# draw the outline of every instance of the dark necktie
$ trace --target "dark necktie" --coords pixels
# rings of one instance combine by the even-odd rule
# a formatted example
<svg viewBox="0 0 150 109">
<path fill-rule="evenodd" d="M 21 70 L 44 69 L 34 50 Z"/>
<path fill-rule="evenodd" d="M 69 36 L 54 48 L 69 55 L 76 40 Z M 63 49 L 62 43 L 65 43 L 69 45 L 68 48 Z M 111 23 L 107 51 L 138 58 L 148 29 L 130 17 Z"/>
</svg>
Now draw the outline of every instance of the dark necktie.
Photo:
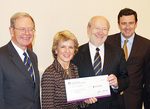
<svg viewBox="0 0 150 109">
<path fill-rule="evenodd" d="M 96 53 L 94 59 L 94 69 L 95 75 L 100 75 L 101 73 L 101 58 L 99 52 L 100 49 L 98 48 L 96 48 Z"/>
<path fill-rule="evenodd" d="M 24 64 L 26 67 L 33 81 L 34 81 L 33 68 L 32 64 L 30 59 L 25 52 L 23 53 L 24 57 Z"/>
</svg>

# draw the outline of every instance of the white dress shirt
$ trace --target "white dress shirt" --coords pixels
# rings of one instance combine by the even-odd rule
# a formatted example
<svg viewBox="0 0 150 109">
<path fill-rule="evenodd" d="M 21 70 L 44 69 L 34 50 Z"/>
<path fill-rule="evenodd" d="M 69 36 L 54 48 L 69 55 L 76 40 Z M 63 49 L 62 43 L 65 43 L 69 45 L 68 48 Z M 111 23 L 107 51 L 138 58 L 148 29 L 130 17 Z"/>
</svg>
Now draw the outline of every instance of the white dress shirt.
<svg viewBox="0 0 150 109">
<path fill-rule="evenodd" d="M 121 46 L 123 49 L 124 41 L 124 40 L 128 40 L 127 44 L 128 52 L 128 57 L 129 57 L 132 47 L 135 34 L 134 33 L 131 37 L 127 39 L 121 34 Z"/>
<path fill-rule="evenodd" d="M 100 45 L 102 46 L 97 47 L 93 45 L 93 44 L 89 42 L 89 47 L 90 53 L 92 64 L 93 66 L 94 64 L 94 59 L 96 52 L 96 48 L 99 48 L 100 49 L 99 53 L 101 57 L 101 62 L 102 68 L 101 68 L 103 71 L 104 59 L 104 44 Z"/>
</svg>

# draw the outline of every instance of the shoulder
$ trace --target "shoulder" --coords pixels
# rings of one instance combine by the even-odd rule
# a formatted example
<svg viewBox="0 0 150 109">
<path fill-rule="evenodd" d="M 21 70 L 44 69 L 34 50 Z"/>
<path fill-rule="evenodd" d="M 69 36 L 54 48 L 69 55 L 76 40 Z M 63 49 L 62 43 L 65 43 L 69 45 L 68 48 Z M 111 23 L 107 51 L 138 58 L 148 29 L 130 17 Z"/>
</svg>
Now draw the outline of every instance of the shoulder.
<svg viewBox="0 0 150 109">
<path fill-rule="evenodd" d="M 105 43 L 105 48 L 110 50 L 113 51 L 123 51 L 121 50 L 123 49 L 118 46 L 114 46 L 108 43 Z"/>
<path fill-rule="evenodd" d="M 8 57 L 10 53 L 8 48 L 8 44 L 5 45 L 0 48 L 0 58 L 3 59 L 6 57 Z"/>
<path fill-rule="evenodd" d="M 136 40 L 142 43 L 146 44 L 150 44 L 150 40 L 144 37 L 137 34 L 135 34 L 135 40 Z"/>
<path fill-rule="evenodd" d="M 29 49 L 27 49 L 28 54 L 33 57 L 36 57 L 37 59 L 37 56 L 34 52 Z"/>
<path fill-rule="evenodd" d="M 120 33 L 116 33 L 116 34 L 109 35 L 106 40 L 106 43 L 108 43 L 112 45 L 118 45 L 120 42 L 121 38 L 120 35 L 121 37 Z"/>
<path fill-rule="evenodd" d="M 52 64 L 46 68 L 43 74 L 44 75 L 51 75 L 55 70 L 55 66 L 54 68 L 53 64 Z"/>
<path fill-rule="evenodd" d="M 83 51 L 87 49 L 89 46 L 89 44 L 88 43 L 84 44 L 78 47 L 80 48 L 77 50 L 82 51 Z"/>
<path fill-rule="evenodd" d="M 106 52 L 112 55 L 113 56 L 120 56 L 118 57 L 122 56 L 121 57 L 125 54 L 124 53 L 122 48 L 118 46 L 114 46 L 110 44 L 106 43 L 105 44 L 105 48 Z"/>
<path fill-rule="evenodd" d="M 77 63 L 78 61 L 79 60 L 89 53 L 89 44 L 87 43 L 82 45 L 78 48 L 78 51 L 75 55 L 73 59 L 73 63 Z"/>
<path fill-rule="evenodd" d="M 120 37 L 120 34 L 122 33 L 114 33 L 116 34 L 112 34 L 107 37 L 107 39 L 112 39 Z"/>
<path fill-rule="evenodd" d="M 78 48 L 78 52 L 75 54 L 74 58 L 79 57 L 79 56 L 84 54 L 87 53 L 88 49 L 89 51 L 89 44 L 87 43 L 82 45 Z"/>
</svg>

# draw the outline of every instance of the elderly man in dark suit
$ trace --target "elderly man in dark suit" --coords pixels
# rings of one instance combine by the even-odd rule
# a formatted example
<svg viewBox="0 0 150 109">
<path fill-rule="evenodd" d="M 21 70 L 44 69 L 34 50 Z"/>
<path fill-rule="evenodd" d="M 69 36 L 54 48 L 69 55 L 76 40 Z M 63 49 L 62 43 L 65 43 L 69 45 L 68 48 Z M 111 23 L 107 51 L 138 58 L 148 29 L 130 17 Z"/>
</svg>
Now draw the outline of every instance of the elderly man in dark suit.
<svg viewBox="0 0 150 109">
<path fill-rule="evenodd" d="M 39 79 L 39 74 L 37 62 L 37 57 L 31 50 L 27 49 L 27 46 L 33 41 L 35 29 L 35 24 L 33 19 L 28 13 L 20 12 L 13 15 L 10 20 L 10 27 L 11 41 L 7 44 L 4 46 L 0 48 L 0 109 L 41 109 L 40 104 L 40 99 L 39 84 L 40 80 Z"/>
<path fill-rule="evenodd" d="M 127 109 L 142 109 L 142 94 L 143 82 L 143 78 L 144 72 L 148 62 L 148 58 L 150 55 L 150 41 L 147 39 L 136 34 L 135 31 L 137 24 L 138 19 L 137 18 L 137 14 L 134 10 L 127 8 L 125 8 L 121 10 L 118 15 L 118 25 L 121 32 L 113 35 L 111 35 L 108 37 L 106 42 L 107 42 L 112 45 L 117 46 L 124 49 L 124 52 L 126 56 L 127 66 L 130 84 L 128 88 L 124 91 L 124 95 L 123 95 L 126 108 Z"/>
<path fill-rule="evenodd" d="M 92 17 L 88 24 L 87 31 L 89 38 L 89 43 L 87 43 L 79 47 L 78 53 L 75 56 L 73 60 L 73 62 L 77 65 L 80 77 L 87 77 L 99 75 L 108 75 L 108 79 L 110 86 L 111 91 L 111 95 L 110 97 L 98 98 L 96 103 L 93 103 L 96 101 L 90 101 L 94 104 L 89 105 L 86 109 L 120 109 L 120 108 L 117 97 L 118 97 L 119 93 L 126 89 L 128 86 L 128 77 L 124 55 L 122 49 L 114 47 L 111 46 L 105 43 L 106 38 L 107 40 L 108 33 L 110 26 L 108 21 L 105 17 L 101 16 L 96 16 Z M 99 62 L 97 62 L 98 58 L 95 59 L 97 52 L 99 55 Z M 96 61 L 98 64 L 95 66 Z M 99 65 L 99 69 L 98 67 Z"/>
</svg>

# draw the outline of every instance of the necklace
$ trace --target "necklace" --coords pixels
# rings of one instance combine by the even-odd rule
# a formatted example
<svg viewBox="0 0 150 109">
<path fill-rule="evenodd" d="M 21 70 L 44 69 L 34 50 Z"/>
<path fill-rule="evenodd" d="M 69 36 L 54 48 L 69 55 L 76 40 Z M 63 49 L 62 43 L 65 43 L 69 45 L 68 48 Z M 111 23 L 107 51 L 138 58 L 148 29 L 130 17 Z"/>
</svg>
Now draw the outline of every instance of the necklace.
<svg viewBox="0 0 150 109">
<path fill-rule="evenodd" d="M 64 77 L 67 78 L 71 78 L 71 72 L 69 67 L 68 69 L 64 69 Z"/>
</svg>

